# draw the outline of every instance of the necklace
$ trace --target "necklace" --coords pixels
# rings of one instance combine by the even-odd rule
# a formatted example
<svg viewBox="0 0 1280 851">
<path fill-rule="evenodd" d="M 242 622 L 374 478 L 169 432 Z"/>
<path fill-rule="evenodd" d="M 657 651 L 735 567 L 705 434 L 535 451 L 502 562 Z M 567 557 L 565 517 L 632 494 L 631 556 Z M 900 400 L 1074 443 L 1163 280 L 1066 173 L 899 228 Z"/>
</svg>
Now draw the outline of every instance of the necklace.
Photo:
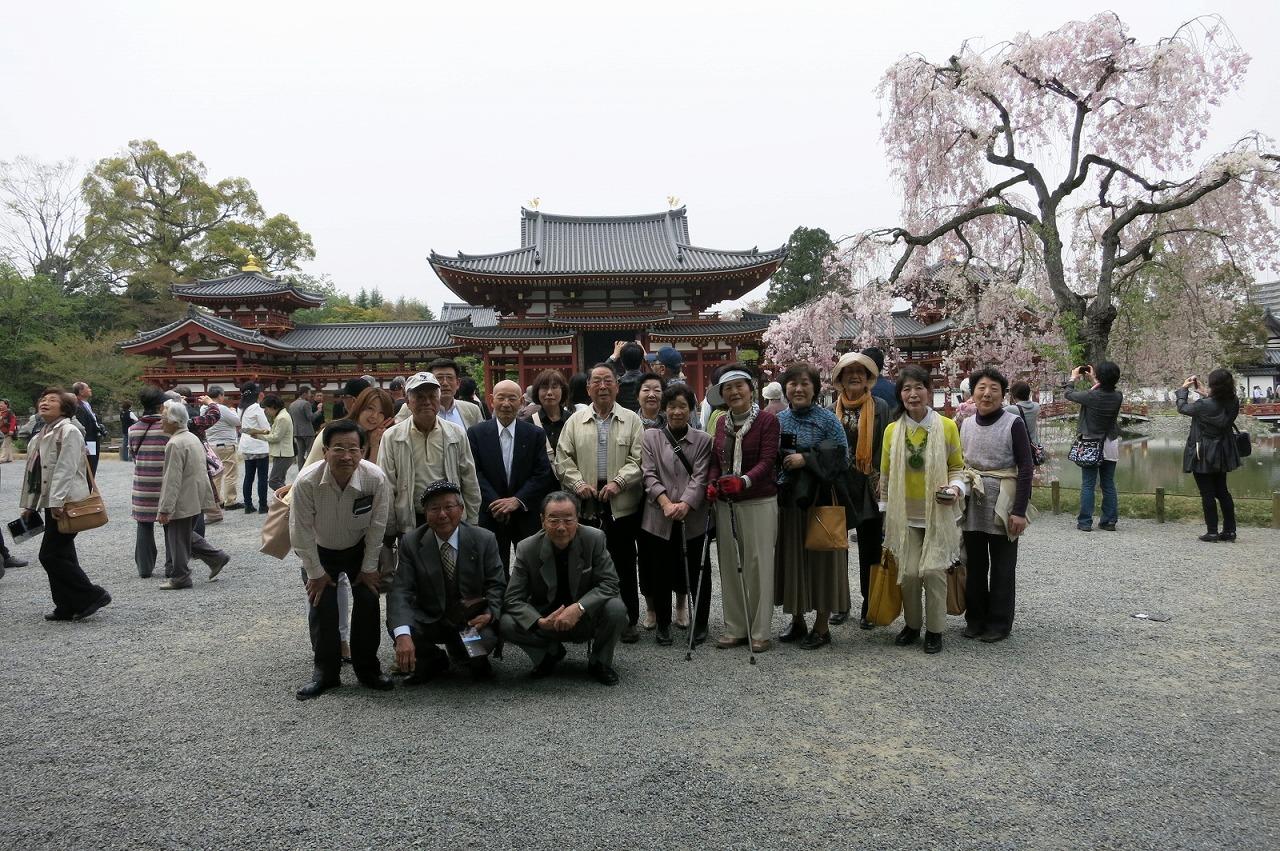
<svg viewBox="0 0 1280 851">
<path fill-rule="evenodd" d="M 907 463 L 913 470 L 921 470 L 925 465 L 924 451 L 927 445 L 928 437 L 928 432 L 925 431 L 923 440 L 917 445 L 910 440 L 910 435 L 905 435 L 904 440 L 908 453 Z"/>
</svg>

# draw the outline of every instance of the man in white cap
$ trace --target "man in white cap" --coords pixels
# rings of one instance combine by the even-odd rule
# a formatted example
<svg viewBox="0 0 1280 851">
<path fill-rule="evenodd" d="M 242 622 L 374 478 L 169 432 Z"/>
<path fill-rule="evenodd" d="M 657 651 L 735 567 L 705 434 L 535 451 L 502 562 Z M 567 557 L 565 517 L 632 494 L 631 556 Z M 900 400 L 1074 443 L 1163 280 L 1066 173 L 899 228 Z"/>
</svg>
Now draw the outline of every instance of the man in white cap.
<svg viewBox="0 0 1280 851">
<path fill-rule="evenodd" d="M 460 485 L 467 523 L 478 524 L 481 496 L 474 461 L 465 431 L 460 427 L 438 417 L 440 385 L 431 372 L 418 372 L 406 381 L 408 418 L 389 428 L 384 434 L 380 443 L 377 462 L 390 480 L 394 494 L 393 516 L 388 524 L 388 535 L 402 534 L 425 523 L 418 498 L 433 481 L 450 480 Z"/>
<path fill-rule="evenodd" d="M 763 389 L 761 395 L 767 402 L 765 409 L 775 416 L 788 407 L 786 402 L 783 399 L 783 390 L 781 384 L 775 381 L 767 384 Z"/>
</svg>

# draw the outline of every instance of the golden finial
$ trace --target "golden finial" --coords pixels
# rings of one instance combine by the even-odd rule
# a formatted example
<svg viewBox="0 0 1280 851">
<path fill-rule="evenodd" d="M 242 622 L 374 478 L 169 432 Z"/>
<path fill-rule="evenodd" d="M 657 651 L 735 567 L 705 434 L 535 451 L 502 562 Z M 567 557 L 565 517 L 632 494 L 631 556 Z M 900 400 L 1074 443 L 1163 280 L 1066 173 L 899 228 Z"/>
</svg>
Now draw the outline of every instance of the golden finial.
<svg viewBox="0 0 1280 851">
<path fill-rule="evenodd" d="M 540 197 L 535 197 L 527 202 L 529 208 L 535 210 L 539 209 L 540 203 Z"/>
<path fill-rule="evenodd" d="M 675 209 L 679 207 L 680 203 L 680 198 L 673 195 L 667 196 L 667 201 L 671 209 Z"/>
<path fill-rule="evenodd" d="M 260 273 L 263 271 L 260 265 L 260 261 L 254 254 L 250 253 L 245 263 L 242 267 L 243 272 Z"/>
</svg>

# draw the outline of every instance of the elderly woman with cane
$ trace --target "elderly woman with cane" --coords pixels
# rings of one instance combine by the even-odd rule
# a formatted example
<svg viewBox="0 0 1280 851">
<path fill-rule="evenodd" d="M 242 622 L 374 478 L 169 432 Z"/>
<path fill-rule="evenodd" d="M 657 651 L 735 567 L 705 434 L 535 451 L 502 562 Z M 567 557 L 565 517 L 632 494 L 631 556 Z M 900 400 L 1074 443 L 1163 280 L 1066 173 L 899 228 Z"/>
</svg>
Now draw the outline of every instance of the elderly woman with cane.
<svg viewBox="0 0 1280 851">
<path fill-rule="evenodd" d="M 716 422 L 709 472 L 708 500 L 714 502 L 724 617 L 724 633 L 716 645 L 719 650 L 748 644 L 752 655 L 768 650 L 774 587 L 774 567 L 778 525 L 777 480 L 780 433 L 777 417 L 761 409 L 754 399 L 755 380 L 743 365 L 733 364 L 722 371 L 706 396 L 713 408 L 723 404 L 726 409 Z"/>
<path fill-rule="evenodd" d="M 899 373 L 895 388 L 903 414 L 885 429 L 881 462 L 881 491 L 885 517 L 885 549 L 896 558 L 905 625 L 895 640 L 897 646 L 913 645 L 925 626 L 925 653 L 940 653 L 947 616 L 945 571 L 960 557 L 961 535 L 958 523 L 967 486 L 959 434 L 955 423 L 930 408 L 932 392 L 929 372 L 912 364 Z M 921 608 L 921 590 L 926 598 Z"/>
<path fill-rule="evenodd" d="M 831 643 L 828 621 L 831 613 L 849 609 L 848 549 L 814 551 L 806 547 L 808 508 L 819 505 L 844 505 L 836 489 L 843 490 L 843 480 L 849 461 L 847 440 L 842 425 L 832 412 L 814 403 L 822 382 L 816 369 L 804 362 L 790 366 L 780 378 L 790 406 L 779 414 L 783 473 L 779 497 L 779 526 L 775 568 L 776 600 L 792 618 L 792 626 L 778 639 L 783 642 L 798 642 L 806 649 L 816 649 Z M 809 631 L 804 617 L 809 610 L 816 612 L 813 630 Z M 846 525 L 840 521 L 832 532 L 845 537 Z"/>
<path fill-rule="evenodd" d="M 645 430 L 642 440 L 642 482 L 646 497 L 638 543 L 641 574 L 647 576 L 651 591 L 650 604 L 656 616 L 656 644 L 671 645 L 671 597 L 674 590 L 678 599 L 677 614 L 685 619 L 675 625 L 688 628 L 687 595 L 692 590 L 696 601 L 693 643 L 705 640 L 709 614 L 711 581 L 709 564 L 703 562 L 704 542 L 711 516 L 705 503 L 712 444 L 709 434 L 691 428 L 691 419 L 696 403 L 693 393 L 684 383 L 668 387 L 661 396 L 664 427 Z"/>
<path fill-rule="evenodd" d="M 865 631 L 875 626 L 866 618 L 871 567 L 880 562 L 883 537 L 883 519 L 878 506 L 880 470 L 879 463 L 883 449 L 883 437 L 890 415 L 888 402 L 872 393 L 879 376 L 877 362 L 865 352 L 850 352 L 841 357 L 833 370 L 831 382 L 837 394 L 831 409 L 843 426 L 850 449 L 850 463 L 844 482 L 849 499 L 846 505 L 847 526 L 856 529 L 861 598 L 859 626 Z M 848 612 L 836 612 L 829 618 L 832 624 L 844 623 Z"/>
</svg>

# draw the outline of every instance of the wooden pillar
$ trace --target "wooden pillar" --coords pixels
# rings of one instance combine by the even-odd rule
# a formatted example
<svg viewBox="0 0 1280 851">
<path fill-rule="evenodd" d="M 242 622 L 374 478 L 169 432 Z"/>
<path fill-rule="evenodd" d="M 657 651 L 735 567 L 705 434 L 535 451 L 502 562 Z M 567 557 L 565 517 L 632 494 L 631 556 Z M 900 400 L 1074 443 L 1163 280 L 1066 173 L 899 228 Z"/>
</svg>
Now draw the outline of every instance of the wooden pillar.
<svg viewBox="0 0 1280 851">
<path fill-rule="evenodd" d="M 1051 498 L 1051 508 L 1053 516 L 1061 514 L 1061 504 L 1060 481 L 1055 479 L 1050 482 Z"/>
<path fill-rule="evenodd" d="M 1155 490 L 1155 505 L 1156 521 L 1159 523 L 1164 523 L 1166 518 L 1166 508 L 1165 503 L 1166 491 L 1164 487 L 1157 487 Z"/>
</svg>

